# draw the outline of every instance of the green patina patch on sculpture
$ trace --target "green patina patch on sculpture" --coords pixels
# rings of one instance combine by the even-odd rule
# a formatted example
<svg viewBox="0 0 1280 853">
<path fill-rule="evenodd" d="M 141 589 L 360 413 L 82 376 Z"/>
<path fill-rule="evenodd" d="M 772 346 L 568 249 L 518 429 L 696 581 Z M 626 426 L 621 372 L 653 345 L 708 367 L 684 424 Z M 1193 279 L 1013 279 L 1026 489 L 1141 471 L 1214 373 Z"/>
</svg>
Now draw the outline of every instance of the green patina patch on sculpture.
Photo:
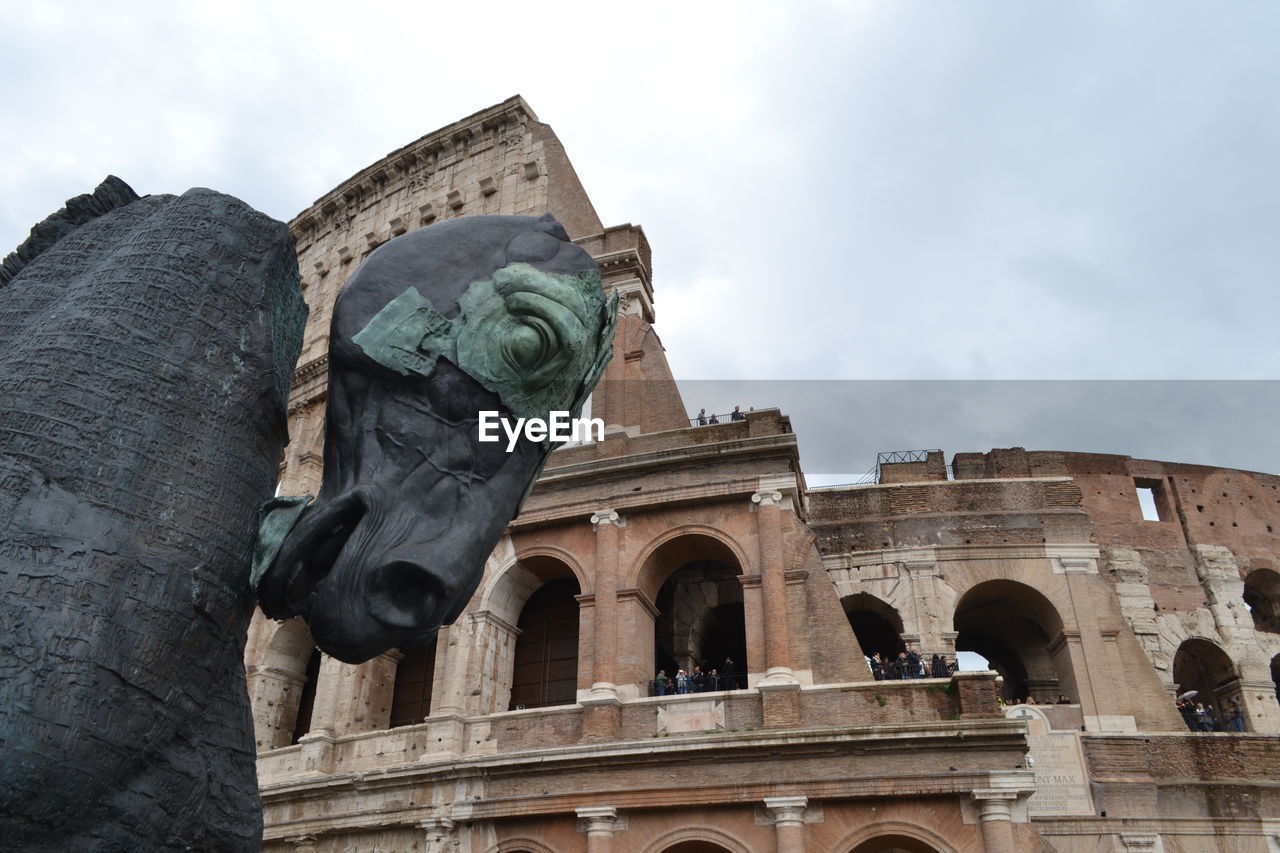
<svg viewBox="0 0 1280 853">
<path fill-rule="evenodd" d="M 252 588 L 256 589 L 263 575 L 271 564 L 282 546 L 284 540 L 307 505 L 313 499 L 311 495 L 303 496 L 277 496 L 267 501 L 259 508 L 258 519 L 258 533 L 253 552 L 250 582 Z"/>
<path fill-rule="evenodd" d="M 452 320 L 439 313 L 413 286 L 390 302 L 352 339 L 369 357 L 402 374 L 429 375 L 438 358 L 446 358 L 496 394 L 515 416 L 546 418 L 550 411 L 568 411 L 576 417 L 612 353 L 612 340 L 616 317 L 616 296 L 606 305 L 597 270 L 574 275 L 548 274 L 522 262 L 498 269 L 491 279 L 473 283 L 459 300 L 460 315 Z"/>
</svg>

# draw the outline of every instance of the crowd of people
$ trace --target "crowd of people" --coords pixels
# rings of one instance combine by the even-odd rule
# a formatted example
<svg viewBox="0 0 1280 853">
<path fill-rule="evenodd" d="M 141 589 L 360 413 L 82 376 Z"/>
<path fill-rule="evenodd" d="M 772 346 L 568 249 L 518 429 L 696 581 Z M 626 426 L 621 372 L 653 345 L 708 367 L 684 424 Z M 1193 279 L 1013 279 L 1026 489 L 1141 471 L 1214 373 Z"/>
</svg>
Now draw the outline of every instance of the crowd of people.
<svg viewBox="0 0 1280 853">
<path fill-rule="evenodd" d="M 874 652 L 867 661 L 873 677 L 876 681 L 921 678 L 947 678 L 956 671 L 957 664 L 954 659 L 950 659 L 939 654 L 934 654 L 927 660 L 919 653 L 913 650 L 908 652 L 899 652 L 895 658 L 891 653 L 883 656 Z"/>
<path fill-rule="evenodd" d="M 1199 702 L 1193 702 L 1189 698 L 1179 698 L 1176 702 L 1176 707 L 1190 731 L 1195 732 L 1245 732 L 1243 711 L 1239 703 L 1233 700 L 1225 714 L 1220 714 L 1212 705 L 1208 706 Z"/>
<path fill-rule="evenodd" d="M 665 669 L 660 670 L 652 683 L 651 695 L 659 696 L 709 692 L 740 689 L 745 686 L 741 682 L 740 670 L 731 657 L 726 657 L 721 667 L 704 670 L 701 665 L 694 665 L 691 672 L 682 668 L 677 669 L 674 676 L 668 676 Z"/>
<path fill-rule="evenodd" d="M 1037 705 L 1069 705 L 1074 703 L 1066 694 L 1060 694 L 1057 700 L 1047 697 L 1038 700 L 1034 697 L 1028 696 L 1018 699 L 1013 700 L 1010 704 Z M 1006 703 L 1001 699 L 1001 705 Z"/>
</svg>

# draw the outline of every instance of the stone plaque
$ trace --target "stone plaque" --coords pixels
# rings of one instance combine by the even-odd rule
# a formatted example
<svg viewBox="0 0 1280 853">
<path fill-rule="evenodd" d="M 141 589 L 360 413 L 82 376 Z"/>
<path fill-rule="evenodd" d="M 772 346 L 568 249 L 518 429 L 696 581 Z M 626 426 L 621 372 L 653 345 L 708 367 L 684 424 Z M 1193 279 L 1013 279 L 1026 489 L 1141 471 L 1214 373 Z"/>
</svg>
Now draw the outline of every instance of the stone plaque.
<svg viewBox="0 0 1280 853">
<path fill-rule="evenodd" d="M 725 729 L 724 701 L 704 700 L 702 701 L 683 701 L 674 704 L 659 706 L 657 717 L 657 732 L 670 734 L 679 733 L 712 731 Z"/>
<path fill-rule="evenodd" d="M 1006 710 L 1007 717 L 1027 720 L 1028 728 L 1029 764 L 1035 775 L 1036 791 L 1028 801 L 1030 816 L 1093 815 L 1094 810 L 1078 732 L 1073 730 L 1051 730 L 1045 716 L 1033 706 L 1015 706 Z"/>
</svg>

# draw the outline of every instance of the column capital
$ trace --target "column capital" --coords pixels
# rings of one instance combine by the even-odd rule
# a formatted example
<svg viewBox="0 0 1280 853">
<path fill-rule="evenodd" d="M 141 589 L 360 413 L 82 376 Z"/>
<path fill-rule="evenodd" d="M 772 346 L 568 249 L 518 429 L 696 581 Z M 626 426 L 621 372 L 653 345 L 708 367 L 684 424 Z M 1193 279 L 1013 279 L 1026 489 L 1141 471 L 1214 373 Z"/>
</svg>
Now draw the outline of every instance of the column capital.
<svg viewBox="0 0 1280 853">
<path fill-rule="evenodd" d="M 451 819 L 440 817 L 430 817 L 422 820 L 418 822 L 417 826 L 426 831 L 428 838 L 438 838 L 452 832 L 455 826 L 455 822 Z"/>
<path fill-rule="evenodd" d="M 592 807 L 580 807 L 576 809 L 576 816 L 587 823 L 587 832 L 612 832 L 618 819 L 618 812 L 615 806 L 594 806 Z"/>
<path fill-rule="evenodd" d="M 590 519 L 593 529 L 597 529 L 602 525 L 612 525 L 616 527 L 621 526 L 619 513 L 611 509 L 607 509 L 593 512 Z"/>
<path fill-rule="evenodd" d="M 1003 789 L 975 789 L 970 793 L 978 807 L 981 822 L 998 821 L 1011 822 L 1013 817 L 1012 811 L 1019 795 L 1018 791 Z"/>
<path fill-rule="evenodd" d="M 315 853 L 317 848 L 318 836 L 313 834 L 306 834 L 287 838 L 286 841 L 293 845 L 294 853 Z"/>
<path fill-rule="evenodd" d="M 762 507 L 771 506 L 780 506 L 783 497 L 781 492 L 776 490 L 765 490 L 754 493 L 751 497 L 752 502 Z"/>
<path fill-rule="evenodd" d="M 765 807 L 774 814 L 775 823 L 780 826 L 791 825 L 798 825 L 804 823 L 804 814 L 808 807 L 807 796 L 788 796 L 786 797 L 768 797 L 763 800 Z"/>
</svg>

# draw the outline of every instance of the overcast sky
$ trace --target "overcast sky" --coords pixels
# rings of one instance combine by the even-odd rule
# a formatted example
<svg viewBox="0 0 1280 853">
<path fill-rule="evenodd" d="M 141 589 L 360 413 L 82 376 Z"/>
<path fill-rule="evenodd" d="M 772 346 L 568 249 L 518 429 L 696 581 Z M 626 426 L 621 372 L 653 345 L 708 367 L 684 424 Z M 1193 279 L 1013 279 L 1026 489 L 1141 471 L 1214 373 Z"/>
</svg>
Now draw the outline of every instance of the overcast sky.
<svg viewBox="0 0 1280 853">
<path fill-rule="evenodd" d="M 658 328 L 677 376 L 685 380 L 1279 379 L 1280 255 L 1280 3 L 1074 2 L 677 3 L 414 4 L 401 10 L 334 3 L 0 3 L 0 84 L 7 130 L 0 139 L 0 253 L 15 247 L 33 223 L 112 172 L 146 194 L 208 186 L 237 195 L 276 218 L 289 219 L 338 182 L 414 138 L 518 93 L 556 130 L 605 224 L 641 223 L 654 249 Z M 953 407 L 923 413 L 898 445 L 975 451 L 1012 443 L 1168 458 L 1140 422 L 1130 432 L 1050 434 L 986 408 L 980 415 Z M 1271 438 L 1279 410 L 1274 383 L 1254 383 L 1239 408 L 1215 416 L 1185 399 L 1149 419 L 1164 424 L 1189 410 L 1209 432 L 1194 439 L 1202 462 L 1280 471 Z M 842 422 L 865 422 L 876 414 L 836 407 Z M 826 428 L 797 423 L 802 442 Z"/>
</svg>

